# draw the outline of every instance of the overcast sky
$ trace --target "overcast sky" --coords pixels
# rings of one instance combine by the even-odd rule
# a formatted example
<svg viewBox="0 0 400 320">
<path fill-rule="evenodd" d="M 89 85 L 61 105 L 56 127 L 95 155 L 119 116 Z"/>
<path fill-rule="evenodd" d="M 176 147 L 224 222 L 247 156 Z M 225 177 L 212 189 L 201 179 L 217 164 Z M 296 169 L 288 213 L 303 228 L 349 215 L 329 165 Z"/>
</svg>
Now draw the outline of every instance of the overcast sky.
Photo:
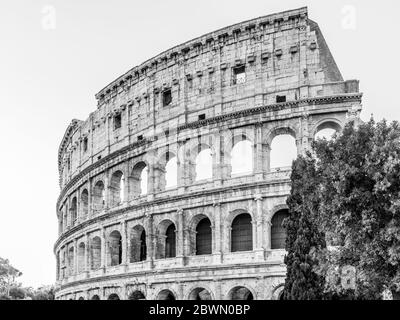
<svg viewBox="0 0 400 320">
<path fill-rule="evenodd" d="M 58 147 L 67 126 L 73 118 L 85 119 L 96 108 L 95 93 L 132 67 L 171 47 L 216 29 L 256 17 L 308 5 L 310 18 L 318 23 L 345 79 L 359 79 L 364 98 L 362 118 L 367 120 L 372 112 L 376 119 L 400 119 L 400 109 L 398 104 L 400 65 L 398 32 L 400 28 L 399 5 L 397 0 L 365 1 L 322 1 L 270 0 L 254 1 L 212 0 L 192 1 L 150 0 L 146 1 L 100 0 L 0 0 L 0 100 L 1 116 L 0 134 L 1 144 L 0 171 L 0 256 L 11 260 L 12 264 L 25 274 L 21 279 L 25 285 L 36 286 L 53 283 L 55 279 L 55 260 L 52 247 L 57 237 L 56 201 L 59 194 L 57 160 Z"/>
</svg>

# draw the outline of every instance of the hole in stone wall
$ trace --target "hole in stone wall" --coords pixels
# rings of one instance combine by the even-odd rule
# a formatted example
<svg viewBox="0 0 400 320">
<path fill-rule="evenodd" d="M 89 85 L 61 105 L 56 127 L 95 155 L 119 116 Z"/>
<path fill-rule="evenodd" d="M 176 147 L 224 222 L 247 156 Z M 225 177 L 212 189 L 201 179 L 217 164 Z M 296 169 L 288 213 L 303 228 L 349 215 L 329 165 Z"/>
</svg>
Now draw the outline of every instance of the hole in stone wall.
<svg viewBox="0 0 400 320">
<path fill-rule="evenodd" d="M 236 143 L 232 149 L 231 154 L 231 165 L 232 169 L 231 174 L 234 175 L 241 175 L 250 174 L 253 170 L 253 152 L 252 143 L 247 140 Z"/>
<path fill-rule="evenodd" d="M 270 161 L 270 168 L 274 168 L 291 167 L 292 163 L 297 157 L 297 150 L 295 138 L 289 134 L 282 134 L 277 136 L 273 139 L 271 144 Z"/>
</svg>

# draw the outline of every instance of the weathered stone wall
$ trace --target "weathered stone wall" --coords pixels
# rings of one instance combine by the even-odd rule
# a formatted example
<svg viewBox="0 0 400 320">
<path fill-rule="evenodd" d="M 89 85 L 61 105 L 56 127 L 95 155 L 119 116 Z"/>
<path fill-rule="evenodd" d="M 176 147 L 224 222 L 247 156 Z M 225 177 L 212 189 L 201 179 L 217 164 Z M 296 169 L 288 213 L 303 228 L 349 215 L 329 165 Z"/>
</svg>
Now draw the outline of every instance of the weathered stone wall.
<svg viewBox="0 0 400 320">
<path fill-rule="evenodd" d="M 274 213 L 286 208 L 285 201 L 290 191 L 290 168 L 270 168 L 270 147 L 275 136 L 288 133 L 295 138 L 298 154 L 307 150 L 316 133 L 325 127 L 340 130 L 347 121 L 358 118 L 361 100 L 357 81 L 343 81 L 317 25 L 309 20 L 306 7 L 248 21 L 216 31 L 171 49 L 131 70 L 98 93 L 98 109 L 85 121 L 74 120 L 68 128 L 60 146 L 59 159 L 61 193 L 57 205 L 60 236 L 56 243 L 58 299 L 91 299 L 94 295 L 103 300 L 116 293 L 123 300 L 139 290 L 146 299 L 166 298 L 169 292 L 177 299 L 193 298 L 201 290 L 200 296 L 216 299 L 235 299 L 242 298 L 267 299 L 278 298 L 285 273 L 283 262 L 284 249 L 271 248 L 271 221 Z M 234 218 L 241 214 L 251 215 L 252 251 L 232 252 L 232 225 Z M 240 176 L 231 174 L 231 150 L 241 140 L 251 141 L 252 172 Z M 203 217 L 210 220 L 212 232 L 212 253 L 205 255 L 196 255 L 195 244 L 196 225 Z M 210 149 L 212 157 L 212 178 L 198 181 L 195 173 L 196 157 L 204 149 Z M 173 224 L 176 236 L 176 255 L 171 258 L 164 258 L 166 229 Z M 175 156 L 177 160 L 177 186 L 166 189 L 166 163 Z M 146 258 L 139 262 L 140 234 L 145 230 Z M 140 190 L 140 175 L 144 168 L 148 169 L 147 190 Z"/>
</svg>

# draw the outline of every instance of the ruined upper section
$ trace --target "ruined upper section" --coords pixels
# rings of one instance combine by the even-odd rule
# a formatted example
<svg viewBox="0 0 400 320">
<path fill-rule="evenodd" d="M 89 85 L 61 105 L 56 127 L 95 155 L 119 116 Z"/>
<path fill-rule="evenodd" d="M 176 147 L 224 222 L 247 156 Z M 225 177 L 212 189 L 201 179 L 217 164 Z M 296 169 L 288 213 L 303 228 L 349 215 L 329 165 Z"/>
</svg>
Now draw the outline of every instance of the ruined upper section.
<svg viewBox="0 0 400 320">
<path fill-rule="evenodd" d="M 74 121 L 68 128 L 59 149 L 59 166 L 61 186 L 86 167 L 123 147 L 142 140 L 155 137 L 160 133 L 171 133 L 186 128 L 192 123 L 254 107 L 284 103 L 325 96 L 346 95 L 358 92 L 358 81 L 344 81 L 317 24 L 308 18 L 307 8 L 303 7 L 242 22 L 202 36 L 168 50 L 132 69 L 108 85 L 97 94 L 98 107 L 86 121 Z"/>
</svg>

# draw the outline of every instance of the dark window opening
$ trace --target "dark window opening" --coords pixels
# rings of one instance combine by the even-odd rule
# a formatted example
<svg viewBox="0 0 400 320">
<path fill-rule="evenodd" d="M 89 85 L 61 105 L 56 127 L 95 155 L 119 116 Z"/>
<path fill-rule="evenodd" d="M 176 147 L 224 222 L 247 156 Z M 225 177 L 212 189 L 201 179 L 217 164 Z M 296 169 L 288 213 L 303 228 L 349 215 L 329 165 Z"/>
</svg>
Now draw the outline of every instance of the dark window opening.
<svg viewBox="0 0 400 320">
<path fill-rule="evenodd" d="M 212 252 L 212 236 L 211 223 L 209 219 L 205 218 L 199 222 L 196 229 L 196 255 L 202 255 L 211 254 Z"/>
<path fill-rule="evenodd" d="M 83 143 L 83 150 L 85 153 L 88 149 L 88 138 L 84 138 Z"/>
<path fill-rule="evenodd" d="M 163 101 L 163 106 L 166 107 L 164 106 L 169 106 L 172 102 L 172 94 L 171 90 L 165 90 L 163 93 L 163 97 L 162 95 Z"/>
<path fill-rule="evenodd" d="M 205 120 L 206 119 L 206 115 L 205 114 L 201 114 L 198 116 L 198 120 Z"/>
<path fill-rule="evenodd" d="M 121 114 L 119 114 L 115 116 L 114 119 L 114 130 L 121 128 L 122 124 L 122 119 Z"/>
<path fill-rule="evenodd" d="M 235 218 L 232 224 L 231 235 L 231 252 L 244 251 L 249 251 L 253 249 L 252 238 L 252 227 L 251 216 L 248 214 L 241 214 Z"/>
<path fill-rule="evenodd" d="M 241 66 L 239 67 L 233 68 L 233 84 L 237 84 L 244 83 L 246 80 L 245 66 Z"/>
<path fill-rule="evenodd" d="M 97 160 L 101 160 L 102 156 L 98 156 Z"/>
<path fill-rule="evenodd" d="M 168 228 L 166 232 L 165 254 L 165 257 L 168 258 L 172 258 L 176 256 L 176 240 L 175 227 L 172 223 Z"/>
<path fill-rule="evenodd" d="M 141 235 L 140 242 L 140 261 L 145 261 L 147 256 L 146 236 L 146 234 L 144 230 L 143 230 Z"/>
<path fill-rule="evenodd" d="M 276 96 L 276 102 L 279 103 L 286 102 L 286 96 L 278 96 L 280 95 Z"/>
<path fill-rule="evenodd" d="M 286 237 L 286 230 L 283 224 L 284 219 L 288 217 L 288 210 L 284 209 L 283 209 L 274 214 L 274 215 L 271 221 L 272 226 L 271 227 L 271 249 L 285 249 Z"/>
<path fill-rule="evenodd" d="M 138 141 L 142 141 L 143 139 L 143 135 L 139 135 L 137 138 Z"/>
</svg>

